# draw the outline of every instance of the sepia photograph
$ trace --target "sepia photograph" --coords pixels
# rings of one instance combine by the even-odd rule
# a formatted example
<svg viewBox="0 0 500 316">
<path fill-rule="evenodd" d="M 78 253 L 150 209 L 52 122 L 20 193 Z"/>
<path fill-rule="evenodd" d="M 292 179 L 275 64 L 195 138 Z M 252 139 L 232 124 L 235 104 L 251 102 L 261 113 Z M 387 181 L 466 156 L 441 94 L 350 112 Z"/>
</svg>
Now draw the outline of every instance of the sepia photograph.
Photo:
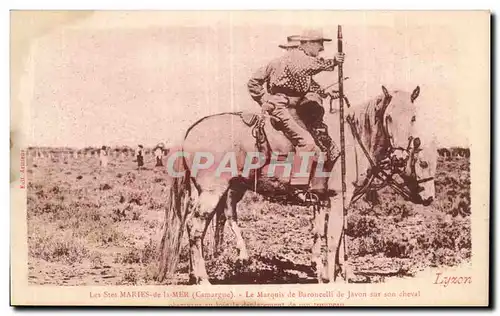
<svg viewBox="0 0 500 316">
<path fill-rule="evenodd" d="M 488 306 L 490 135 L 490 11 L 25 11 L 11 11 L 11 257 L 12 305 L 257 306 Z"/>
</svg>

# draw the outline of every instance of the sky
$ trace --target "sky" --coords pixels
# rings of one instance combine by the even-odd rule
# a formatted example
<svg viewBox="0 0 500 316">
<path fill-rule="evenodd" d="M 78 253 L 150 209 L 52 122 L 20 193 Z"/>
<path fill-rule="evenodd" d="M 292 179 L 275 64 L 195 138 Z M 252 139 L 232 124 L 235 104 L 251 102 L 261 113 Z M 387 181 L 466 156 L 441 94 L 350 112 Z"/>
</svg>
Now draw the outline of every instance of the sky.
<svg viewBox="0 0 500 316">
<path fill-rule="evenodd" d="M 421 92 L 417 103 L 427 130 L 432 130 L 441 146 L 467 146 L 469 142 L 470 122 L 467 102 L 472 97 L 463 88 L 466 70 L 465 47 L 460 38 L 460 29 L 439 22 L 421 21 L 411 16 L 339 16 L 336 20 L 325 12 L 315 20 L 294 14 L 253 14 L 249 16 L 226 13 L 193 13 L 189 14 L 97 12 L 86 19 L 56 29 L 32 42 L 30 58 L 26 61 L 26 77 L 31 83 L 29 106 L 30 123 L 29 144 L 35 146 L 67 146 L 72 147 L 130 145 L 143 144 L 150 147 L 162 141 L 169 146 L 176 144 L 189 126 L 203 116 L 225 111 L 260 110 L 248 95 L 246 84 L 252 73 L 272 59 L 283 53 L 278 47 L 290 35 L 299 33 L 306 28 L 322 29 L 324 34 L 335 39 L 338 22 L 343 25 L 345 59 L 344 75 L 350 77 L 345 82 L 345 93 L 353 104 L 365 101 L 381 92 L 381 84 L 390 89 L 402 89 L 411 91 L 419 84 Z M 324 86 L 337 81 L 337 72 L 325 72 L 315 78 Z M 335 40 L 326 44 L 322 57 L 332 58 L 337 48 Z"/>
</svg>

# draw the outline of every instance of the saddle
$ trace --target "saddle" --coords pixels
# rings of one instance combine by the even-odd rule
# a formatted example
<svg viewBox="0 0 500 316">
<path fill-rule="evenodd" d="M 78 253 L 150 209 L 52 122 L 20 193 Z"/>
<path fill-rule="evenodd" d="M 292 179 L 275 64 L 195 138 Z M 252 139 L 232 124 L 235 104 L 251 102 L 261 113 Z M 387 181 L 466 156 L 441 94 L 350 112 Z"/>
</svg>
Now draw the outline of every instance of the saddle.
<svg viewBox="0 0 500 316">
<path fill-rule="evenodd" d="M 280 120 L 267 114 L 263 114 L 259 115 L 255 113 L 251 113 L 239 112 L 240 116 L 242 120 L 247 126 L 252 127 L 252 135 L 256 141 L 256 147 L 258 151 L 264 153 L 266 158 L 266 162 L 269 162 L 271 149 L 265 130 L 265 125 L 266 117 L 270 118 L 271 125 L 277 130 L 279 130 L 279 124 Z"/>
<path fill-rule="evenodd" d="M 267 155 L 271 150 L 267 138 L 265 131 L 265 122 L 267 117 L 271 125 L 276 131 L 282 131 L 284 126 L 281 120 L 274 116 L 267 114 L 261 114 L 240 112 L 241 119 L 247 126 L 252 127 L 252 134 L 256 141 L 256 146 L 259 151 L 263 152 Z M 316 119 L 312 121 L 309 117 L 307 122 L 309 127 L 308 130 L 317 144 L 321 149 L 323 151 L 329 153 L 327 158 L 335 158 L 333 153 L 330 153 L 331 144 L 331 140 L 327 134 L 327 126 L 319 120 L 317 115 Z M 266 144 L 268 148 L 264 148 L 265 144 Z M 266 149 L 270 151 L 266 153 Z M 313 127 L 310 125 L 316 125 Z"/>
<path fill-rule="evenodd" d="M 251 127 L 256 124 L 259 120 L 264 120 L 264 117 L 269 117 L 271 124 L 273 128 L 279 131 L 281 131 L 283 127 L 283 125 L 280 119 L 271 115 L 265 114 L 267 115 L 260 115 L 253 113 L 247 113 L 241 112 L 240 115 L 242 119 L 242 120 L 247 126 Z"/>
</svg>

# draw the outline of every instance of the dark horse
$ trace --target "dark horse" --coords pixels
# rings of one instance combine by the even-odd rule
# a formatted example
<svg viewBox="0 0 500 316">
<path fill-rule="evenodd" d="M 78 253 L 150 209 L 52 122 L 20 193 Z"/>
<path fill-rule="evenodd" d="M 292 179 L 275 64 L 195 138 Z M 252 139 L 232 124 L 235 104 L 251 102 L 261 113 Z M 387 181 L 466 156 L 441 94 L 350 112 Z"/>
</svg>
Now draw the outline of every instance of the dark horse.
<svg viewBox="0 0 500 316">
<path fill-rule="evenodd" d="M 240 259 L 248 259 L 246 246 L 236 219 L 237 204 L 249 189 L 266 196 L 274 196 L 290 190 L 286 177 L 266 177 L 267 164 L 254 170 L 245 170 L 245 164 L 256 151 L 255 126 L 248 126 L 241 118 L 241 113 L 224 113 L 203 118 L 189 128 L 182 144 L 182 151 L 195 154 L 189 158 L 177 158 L 177 170 L 184 170 L 183 176 L 174 178 L 170 191 L 170 200 L 166 212 L 164 231 L 160 247 L 160 266 L 158 278 L 161 282 L 175 272 L 184 231 L 188 233 L 190 256 L 190 281 L 197 284 L 210 284 L 205 265 L 203 242 L 208 225 L 217 214 L 216 231 L 222 234 L 226 222 L 235 235 Z M 419 136 L 417 111 L 416 100 L 420 91 L 419 86 L 411 93 L 403 91 L 389 91 L 383 86 L 382 93 L 369 101 L 346 110 L 345 134 L 346 188 L 345 194 L 346 208 L 361 195 L 383 182 L 387 183 L 413 203 L 429 205 L 435 194 L 433 177 L 436 169 L 437 153 L 434 142 L 425 140 Z M 341 165 L 339 160 L 333 167 L 327 178 L 328 193 L 325 206 L 314 209 L 312 262 L 316 269 L 318 282 L 334 282 L 340 269 L 347 279 L 349 270 L 343 254 L 344 209 L 342 199 Z M 228 173 L 224 176 L 210 168 L 192 168 L 190 164 L 199 152 L 221 153 L 233 153 L 222 161 L 237 164 L 237 174 Z M 293 147 L 281 132 L 274 129 L 266 117 L 264 128 L 267 146 L 274 152 L 287 153 L 293 151 Z M 339 116 L 335 113 L 326 115 L 324 120 L 334 141 L 340 144 L 339 133 Z M 321 249 L 322 238 L 326 238 L 327 250 L 325 267 Z M 328 211 L 328 221 L 325 226 L 325 218 Z"/>
</svg>

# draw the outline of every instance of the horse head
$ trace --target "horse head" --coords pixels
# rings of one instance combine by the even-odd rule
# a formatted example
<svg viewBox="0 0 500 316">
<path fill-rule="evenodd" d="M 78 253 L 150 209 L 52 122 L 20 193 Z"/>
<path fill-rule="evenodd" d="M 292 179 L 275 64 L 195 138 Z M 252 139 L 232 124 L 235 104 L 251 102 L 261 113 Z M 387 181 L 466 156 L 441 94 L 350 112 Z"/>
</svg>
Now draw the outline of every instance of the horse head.
<svg viewBox="0 0 500 316">
<path fill-rule="evenodd" d="M 436 170 L 437 156 L 436 146 L 432 137 L 428 137 L 424 129 L 430 127 L 422 125 L 421 119 L 418 114 L 418 109 L 416 102 L 421 89 L 417 86 L 411 94 L 404 91 L 393 91 L 391 94 L 383 85 L 382 87 L 384 98 L 382 104 L 381 118 L 386 138 L 387 151 L 391 160 L 391 164 L 399 169 L 399 173 L 409 190 L 411 201 L 418 204 L 429 205 L 435 197 L 434 175 Z"/>
</svg>

